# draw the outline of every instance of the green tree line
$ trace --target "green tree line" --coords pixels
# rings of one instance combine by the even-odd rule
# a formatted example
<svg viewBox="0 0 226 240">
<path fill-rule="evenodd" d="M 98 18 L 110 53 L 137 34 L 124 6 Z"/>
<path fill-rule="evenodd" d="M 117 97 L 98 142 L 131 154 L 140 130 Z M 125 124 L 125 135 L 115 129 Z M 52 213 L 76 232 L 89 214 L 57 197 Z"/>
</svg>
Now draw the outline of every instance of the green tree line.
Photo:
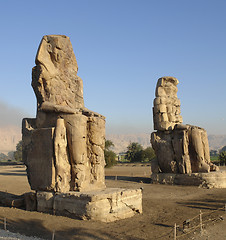
<svg viewBox="0 0 226 240">
<path fill-rule="evenodd" d="M 125 154 L 125 159 L 131 163 L 136 162 L 146 162 L 151 161 L 154 157 L 155 159 L 155 153 L 152 147 L 143 148 L 142 145 L 136 142 L 133 142 L 128 145 L 127 150 Z M 117 157 L 116 153 L 112 150 L 114 146 L 113 142 L 109 140 L 105 140 L 105 148 L 104 153 L 105 157 L 106 167 L 110 167 L 116 164 L 117 162 Z M 0 161 L 10 161 L 14 160 L 18 162 L 22 162 L 22 141 L 23 140 L 19 141 L 16 147 L 16 151 L 13 152 L 9 152 L 7 156 L 6 154 L 0 153 Z M 216 156 L 217 158 L 217 162 L 219 162 L 221 166 L 222 165 L 226 165 L 226 145 L 219 150 L 219 154 L 217 154 L 217 151 L 210 151 L 210 155 L 212 156 Z"/>
<path fill-rule="evenodd" d="M 125 159 L 130 162 L 147 162 L 154 158 L 155 156 L 154 150 L 151 147 L 143 148 L 139 143 L 133 142 L 128 145 L 126 154 L 125 155 Z M 105 148 L 104 153 L 105 157 L 106 167 L 110 167 L 116 164 L 117 162 L 117 157 L 116 153 L 112 150 L 114 146 L 113 142 L 109 140 L 105 140 Z M 10 160 L 14 160 L 18 162 L 22 162 L 22 141 L 23 140 L 19 141 L 16 147 L 16 151 L 14 152 L 10 152 L 10 157 L 5 155 L 4 153 L 0 154 L 0 160 L 6 161 L 10 159 Z"/>
<path fill-rule="evenodd" d="M 155 158 L 155 153 L 152 147 L 148 147 L 144 149 L 141 144 L 140 144 L 136 142 L 131 142 L 127 148 L 127 151 L 125 157 L 129 162 L 148 162 Z"/>
</svg>

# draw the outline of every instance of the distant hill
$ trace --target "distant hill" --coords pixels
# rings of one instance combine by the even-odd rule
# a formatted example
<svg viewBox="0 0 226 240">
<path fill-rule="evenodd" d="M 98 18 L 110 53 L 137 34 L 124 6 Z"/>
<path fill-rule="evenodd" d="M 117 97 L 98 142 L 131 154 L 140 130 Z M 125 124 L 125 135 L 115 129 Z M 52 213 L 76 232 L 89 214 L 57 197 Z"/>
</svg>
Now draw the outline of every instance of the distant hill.
<svg viewBox="0 0 226 240">
<path fill-rule="evenodd" d="M 106 136 L 106 139 L 111 140 L 114 144 L 115 146 L 113 150 L 117 153 L 119 153 L 125 151 L 126 151 L 127 146 L 132 142 L 137 142 L 143 146 L 145 148 L 152 145 L 150 143 L 150 138 L 151 132 L 150 134 L 146 134 L 145 133 L 141 134 L 110 134 Z M 226 145 L 226 135 L 209 135 L 208 138 L 209 142 L 210 150 L 217 150 L 221 148 Z"/>
<path fill-rule="evenodd" d="M 21 140 L 22 136 L 21 135 L 21 128 L 14 126 L 6 126 L 8 127 L 4 127 L 0 128 L 0 153 L 2 153 L 6 154 L 11 151 L 15 151 L 17 143 Z"/>
<path fill-rule="evenodd" d="M 137 142 L 141 144 L 144 148 L 151 146 L 150 141 L 150 134 L 145 133 L 141 133 L 139 134 L 107 134 L 106 139 L 111 140 L 114 144 L 115 146 L 113 150 L 117 153 L 123 152 L 126 151 L 128 145 L 132 142 Z M 21 127 L 12 126 L 10 127 L 0 127 L 0 153 L 2 153 L 6 154 L 11 151 L 15 151 L 17 143 L 21 140 L 22 136 L 21 135 Z M 226 135 L 210 135 L 208 136 L 210 148 L 212 150 L 217 150 L 221 148 L 226 145 Z"/>
<path fill-rule="evenodd" d="M 114 144 L 114 146 L 113 150 L 117 153 L 123 152 L 126 151 L 128 145 L 132 142 L 137 142 L 143 146 L 145 148 L 149 146 L 151 146 L 150 141 L 150 134 L 140 133 L 142 134 L 108 134 L 106 137 L 107 140 L 111 140 Z"/>
<path fill-rule="evenodd" d="M 212 150 L 217 150 L 223 147 L 224 146 L 226 146 L 226 135 L 209 135 L 208 138 L 211 151 Z"/>
</svg>

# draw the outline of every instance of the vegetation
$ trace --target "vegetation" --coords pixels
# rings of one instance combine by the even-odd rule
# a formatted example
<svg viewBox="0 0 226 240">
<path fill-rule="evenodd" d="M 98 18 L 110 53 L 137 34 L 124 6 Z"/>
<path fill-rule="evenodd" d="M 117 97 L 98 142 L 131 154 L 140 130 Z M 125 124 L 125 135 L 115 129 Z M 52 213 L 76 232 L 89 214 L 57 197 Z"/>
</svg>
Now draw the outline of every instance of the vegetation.
<svg viewBox="0 0 226 240">
<path fill-rule="evenodd" d="M 218 155 L 218 151 L 216 150 L 210 150 L 210 157 L 214 157 Z"/>
<path fill-rule="evenodd" d="M 8 151 L 8 159 L 13 160 L 14 160 L 14 151 L 10 151 L 9 153 Z"/>
<path fill-rule="evenodd" d="M 10 153 L 9 151 L 7 155 L 3 153 L 0 153 L 0 162 L 9 162 L 14 160 L 14 153 L 12 150 Z"/>
<path fill-rule="evenodd" d="M 125 157 L 128 161 L 133 162 L 147 162 L 154 158 L 155 156 L 154 150 L 150 147 L 145 148 L 147 149 L 143 149 L 143 147 L 138 143 L 134 142 L 132 144 L 131 142 L 127 148 L 127 151 Z"/>
<path fill-rule="evenodd" d="M 127 148 L 127 151 L 125 157 L 128 161 L 133 162 L 138 162 L 143 158 L 142 154 L 143 156 L 143 148 L 139 143 L 133 142 L 132 144 L 131 142 Z"/>
<path fill-rule="evenodd" d="M 149 161 L 148 162 L 152 160 L 154 157 L 155 159 L 155 152 L 153 148 L 151 147 L 146 147 L 148 148 L 144 149 L 144 153 L 145 161 Z"/>
<path fill-rule="evenodd" d="M 0 153 L 0 161 L 7 161 L 8 160 L 8 156 L 3 153 Z"/>
<path fill-rule="evenodd" d="M 218 157 L 219 161 L 220 161 L 220 165 L 225 165 L 226 163 L 226 151 L 221 151 Z"/>
<path fill-rule="evenodd" d="M 210 156 L 210 158 L 211 162 L 216 163 L 218 163 L 219 162 L 218 155 L 214 155 L 216 156 Z"/>
<path fill-rule="evenodd" d="M 18 161 L 16 162 L 22 161 L 22 141 L 23 140 L 19 141 L 16 147 L 16 151 L 14 153 L 14 157 L 15 161 Z"/>
<path fill-rule="evenodd" d="M 215 163 L 213 164 L 222 165 L 226 165 L 226 146 L 222 147 L 219 151 L 215 150 L 211 150 L 210 152 L 210 156 L 211 162 Z"/>
<path fill-rule="evenodd" d="M 107 168 L 111 167 L 117 163 L 116 159 L 117 157 L 115 153 L 110 149 L 113 147 L 114 147 L 114 145 L 112 141 L 108 140 L 106 140 L 105 143 L 105 148 L 104 152 L 106 165 L 105 167 Z"/>
</svg>

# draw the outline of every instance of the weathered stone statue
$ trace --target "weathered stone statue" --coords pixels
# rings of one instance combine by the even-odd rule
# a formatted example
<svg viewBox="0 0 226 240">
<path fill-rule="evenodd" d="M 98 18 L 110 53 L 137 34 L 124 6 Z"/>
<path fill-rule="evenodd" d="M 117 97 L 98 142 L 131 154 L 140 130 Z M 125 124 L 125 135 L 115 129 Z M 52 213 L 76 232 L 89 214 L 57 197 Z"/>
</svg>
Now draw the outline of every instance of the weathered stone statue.
<svg viewBox="0 0 226 240">
<path fill-rule="evenodd" d="M 61 35 L 49 35 L 43 37 L 36 58 L 36 65 L 32 71 L 32 86 L 36 95 L 37 101 L 37 114 L 36 119 L 23 119 L 23 159 L 27 167 L 28 177 L 31 188 L 35 190 L 63 192 L 68 191 L 82 191 L 92 189 L 105 189 L 104 170 L 105 118 L 101 115 L 85 108 L 83 98 L 83 83 L 81 78 L 77 76 L 78 67 L 71 43 L 68 37 Z"/>
<path fill-rule="evenodd" d="M 218 167 L 211 163 L 210 160 L 208 140 L 206 131 L 202 128 L 195 126 L 182 124 L 182 118 L 180 114 L 180 101 L 177 97 L 177 85 L 179 82 L 175 77 L 163 77 L 158 80 L 156 88 L 156 97 L 154 100 L 153 114 L 154 124 L 154 129 L 158 131 L 151 134 L 151 142 L 156 154 L 159 168 L 162 173 L 186 173 L 209 172 L 218 170 Z"/>
<path fill-rule="evenodd" d="M 105 162 L 104 158 L 105 136 L 105 117 L 89 110 L 84 107 L 83 94 L 83 82 L 77 75 L 78 67 L 71 43 L 68 37 L 61 35 L 49 35 L 43 37 L 36 58 L 36 65 L 32 71 L 32 86 L 36 95 L 37 101 L 37 114 L 35 119 L 23 119 L 22 133 L 23 135 L 23 160 L 27 167 L 27 174 L 31 189 L 36 191 L 26 195 L 26 208 L 43 212 L 55 213 L 59 215 L 72 216 L 81 219 L 90 219 L 108 222 L 133 216 L 142 212 L 142 189 L 137 189 L 105 188 L 105 177 L 104 170 Z"/>
</svg>

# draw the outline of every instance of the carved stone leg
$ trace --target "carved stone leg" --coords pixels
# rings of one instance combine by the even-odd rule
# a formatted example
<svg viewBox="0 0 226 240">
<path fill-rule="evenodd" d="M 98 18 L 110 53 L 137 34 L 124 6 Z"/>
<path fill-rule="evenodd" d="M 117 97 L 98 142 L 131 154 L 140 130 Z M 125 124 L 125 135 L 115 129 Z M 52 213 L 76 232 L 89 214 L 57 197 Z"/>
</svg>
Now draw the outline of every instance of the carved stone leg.
<svg viewBox="0 0 226 240">
<path fill-rule="evenodd" d="M 64 116 L 66 124 L 67 131 L 68 145 L 69 149 L 71 166 L 72 166 L 71 173 L 72 177 L 71 182 L 71 190 L 74 191 L 82 191 L 82 189 L 89 185 L 89 174 L 90 176 L 87 155 L 87 144 L 86 146 L 87 138 L 87 117 L 81 114 L 69 114 L 71 115 L 66 115 Z"/>
<path fill-rule="evenodd" d="M 66 130 L 64 119 L 57 119 L 54 138 L 54 146 L 55 158 L 56 178 L 56 191 L 59 192 L 63 192 L 68 191 L 70 190 L 71 174 L 71 166 L 69 160 L 67 143 Z"/>
<path fill-rule="evenodd" d="M 204 152 L 202 138 L 201 131 L 203 130 L 196 128 L 198 127 L 192 127 L 190 131 L 190 143 L 191 141 L 190 147 L 190 151 L 192 156 L 191 159 L 192 172 L 210 172 L 210 165 L 205 161 L 205 157 Z"/>
</svg>

